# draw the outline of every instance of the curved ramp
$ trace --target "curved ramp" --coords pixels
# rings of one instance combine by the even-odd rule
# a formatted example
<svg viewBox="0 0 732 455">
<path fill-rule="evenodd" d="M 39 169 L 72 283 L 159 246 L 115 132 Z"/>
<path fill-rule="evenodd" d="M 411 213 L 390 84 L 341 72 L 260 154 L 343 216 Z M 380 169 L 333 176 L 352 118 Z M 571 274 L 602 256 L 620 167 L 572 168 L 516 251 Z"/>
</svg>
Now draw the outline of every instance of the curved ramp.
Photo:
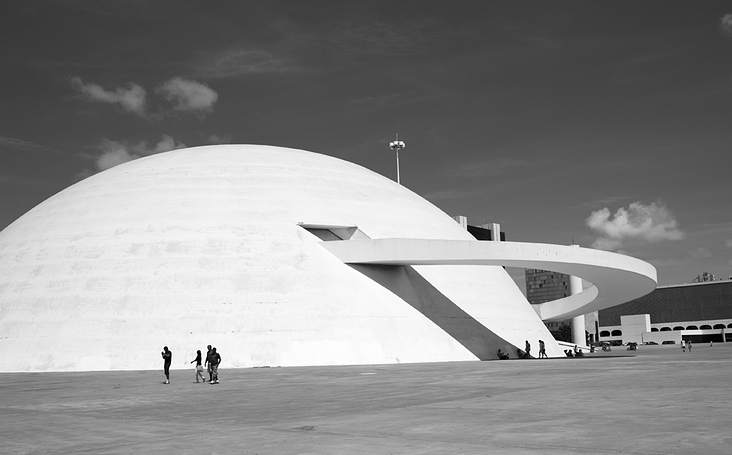
<svg viewBox="0 0 732 455">
<path fill-rule="evenodd" d="M 388 238 L 387 239 L 353 240 L 324 242 L 320 244 L 345 263 L 351 264 L 400 265 L 483 265 L 541 269 L 555 271 L 583 278 L 591 282 L 593 286 L 569 297 L 533 306 L 542 320 L 555 320 L 566 319 L 620 304 L 648 294 L 655 289 L 657 282 L 656 269 L 651 265 L 638 259 L 616 253 L 573 246 L 515 242 L 494 242 L 430 239 L 410 239 Z"/>
</svg>

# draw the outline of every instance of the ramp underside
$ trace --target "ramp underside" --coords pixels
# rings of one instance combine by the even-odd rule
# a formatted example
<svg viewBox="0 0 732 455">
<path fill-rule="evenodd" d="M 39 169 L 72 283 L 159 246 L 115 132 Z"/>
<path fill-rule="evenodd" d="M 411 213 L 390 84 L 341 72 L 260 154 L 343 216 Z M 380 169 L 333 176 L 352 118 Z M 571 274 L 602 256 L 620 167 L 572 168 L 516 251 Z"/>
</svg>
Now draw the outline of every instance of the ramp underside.
<svg viewBox="0 0 732 455">
<path fill-rule="evenodd" d="M 496 359 L 496 350 L 500 349 L 516 356 L 516 347 L 492 331 L 454 303 L 437 289 L 411 266 L 365 265 L 352 264 L 352 267 L 386 288 L 395 294 L 422 314 L 456 340 L 480 360 Z"/>
</svg>

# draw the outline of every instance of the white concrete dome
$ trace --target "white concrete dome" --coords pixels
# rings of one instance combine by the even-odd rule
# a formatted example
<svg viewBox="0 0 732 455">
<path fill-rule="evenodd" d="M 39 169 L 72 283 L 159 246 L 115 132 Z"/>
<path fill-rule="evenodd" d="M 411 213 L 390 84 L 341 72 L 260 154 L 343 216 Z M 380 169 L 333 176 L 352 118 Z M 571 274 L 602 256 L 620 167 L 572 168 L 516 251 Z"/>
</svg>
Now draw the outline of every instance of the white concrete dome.
<svg viewBox="0 0 732 455">
<path fill-rule="evenodd" d="M 173 352 L 173 368 L 189 368 L 196 351 L 210 344 L 217 347 L 223 358 L 222 367 L 283 366 L 493 359 L 499 347 L 512 353 L 528 339 L 535 348 L 538 339 L 546 340 L 549 356 L 563 354 L 506 271 L 497 266 L 347 266 L 320 244 L 333 232 L 371 239 L 392 238 L 474 240 L 471 235 L 431 203 L 391 180 L 349 162 L 305 151 L 257 145 L 218 145 L 173 151 L 128 162 L 78 182 L 35 207 L 0 233 L 0 371 L 56 371 L 161 368 L 160 349 L 166 344 Z"/>
</svg>

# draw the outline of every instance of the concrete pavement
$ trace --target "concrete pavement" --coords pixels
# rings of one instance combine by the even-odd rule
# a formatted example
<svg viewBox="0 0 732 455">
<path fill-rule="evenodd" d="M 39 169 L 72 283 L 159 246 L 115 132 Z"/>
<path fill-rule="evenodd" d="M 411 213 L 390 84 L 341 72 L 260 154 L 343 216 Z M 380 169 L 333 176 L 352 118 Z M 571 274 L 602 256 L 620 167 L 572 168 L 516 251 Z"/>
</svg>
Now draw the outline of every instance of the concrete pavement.
<svg viewBox="0 0 732 455">
<path fill-rule="evenodd" d="M 600 353 L 584 359 L 522 360 L 450 363 L 221 370 L 219 385 L 195 384 L 193 369 L 171 372 L 171 385 L 163 385 L 162 371 L 0 374 L 0 454 L 142 454 L 149 453 L 232 454 L 593 454 L 732 454 L 730 399 L 732 395 L 732 344 L 696 345 L 691 353 L 682 353 L 679 346 L 642 346 L 635 357 L 618 347 L 611 354 Z"/>
</svg>

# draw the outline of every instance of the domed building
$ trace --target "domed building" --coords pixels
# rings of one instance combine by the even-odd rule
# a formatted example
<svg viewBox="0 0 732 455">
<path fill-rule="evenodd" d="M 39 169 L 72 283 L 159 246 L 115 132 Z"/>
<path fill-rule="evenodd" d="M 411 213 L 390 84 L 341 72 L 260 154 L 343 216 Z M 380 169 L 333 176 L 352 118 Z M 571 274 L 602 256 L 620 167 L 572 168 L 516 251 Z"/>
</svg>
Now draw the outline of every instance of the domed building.
<svg viewBox="0 0 732 455">
<path fill-rule="evenodd" d="M 0 371 L 55 371 L 153 369 L 161 367 L 160 349 L 166 344 L 173 352 L 173 368 L 188 368 L 197 350 L 211 343 L 221 353 L 224 367 L 282 366 L 422 362 L 494 359 L 498 348 L 514 357 L 529 339 L 536 353 L 538 339 L 545 340 L 550 357 L 564 354 L 504 268 L 485 260 L 486 254 L 470 261 L 465 258 L 478 242 L 447 214 L 401 185 L 352 163 L 311 152 L 258 145 L 218 145 L 173 151 L 130 161 L 78 182 L 33 208 L 0 233 Z M 437 240 L 461 257 L 405 258 L 404 244 L 423 251 Z M 636 290 L 632 299 L 652 290 L 647 278 L 643 290 Z M 643 269 L 640 273 L 655 283 L 655 274 Z"/>
</svg>

